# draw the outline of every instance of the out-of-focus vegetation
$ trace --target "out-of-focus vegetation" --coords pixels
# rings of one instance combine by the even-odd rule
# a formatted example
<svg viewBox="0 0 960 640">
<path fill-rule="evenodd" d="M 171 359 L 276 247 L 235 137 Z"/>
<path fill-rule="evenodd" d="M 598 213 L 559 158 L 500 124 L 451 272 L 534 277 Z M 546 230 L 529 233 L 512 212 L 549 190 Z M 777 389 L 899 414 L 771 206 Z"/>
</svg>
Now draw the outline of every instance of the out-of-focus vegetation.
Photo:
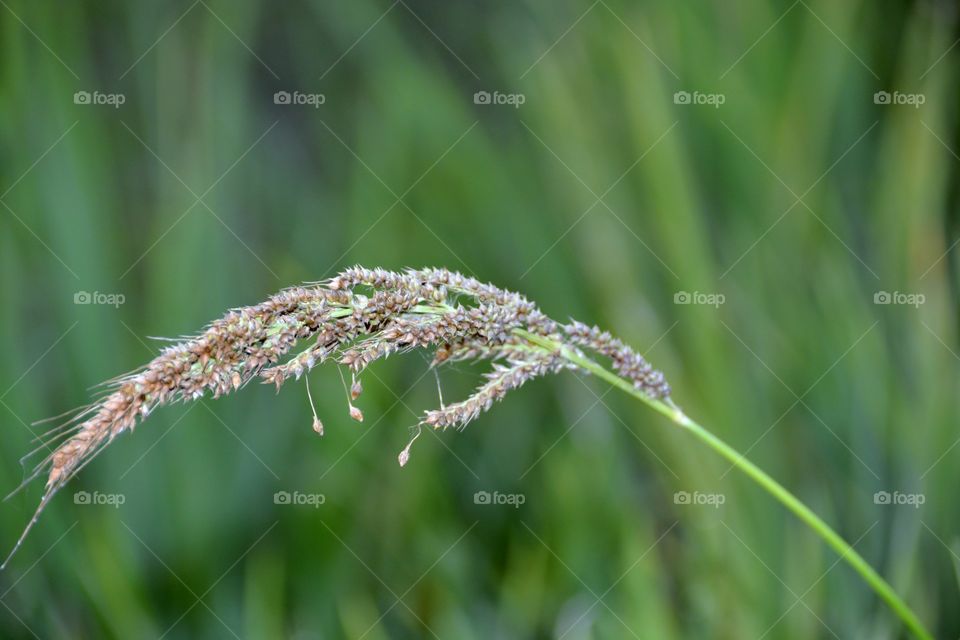
<svg viewBox="0 0 960 640">
<path fill-rule="evenodd" d="M 765 468 L 832 523 L 905 597 L 940 638 L 960 634 L 956 481 L 958 338 L 955 254 L 958 170 L 956 7 L 946 2 L 653 2 L 535 3 L 317 2 L 43 3 L 5 0 L 0 7 L 0 142 L 0 408 L 3 430 L 0 482 L 11 490 L 21 479 L 34 421 L 88 402 L 89 386 L 143 363 L 164 344 L 147 338 L 191 333 L 230 307 L 255 303 L 285 285 L 328 277 L 343 265 L 448 266 L 526 293 L 555 317 L 573 316 L 605 326 L 642 350 L 673 382 L 676 401 Z M 325 367 L 310 376 L 327 435 L 314 435 L 303 383 L 165 409 L 116 443 L 57 498 L 0 582 L 3 637 L 238 637 L 895 638 L 902 630 L 858 577 L 771 499 L 653 413 L 593 382 L 569 374 L 535 382 L 461 433 L 425 434 L 404 470 L 395 461 L 420 410 L 438 404 L 436 381 L 419 354 L 378 364 L 365 378 L 364 424 L 351 423 L 337 372 Z M 11 546 L 35 505 L 39 485 L 3 504 L 2 540 Z M 477 372 L 463 365 L 440 374 L 446 401 L 470 390 Z M 321 504 L 282 504 L 284 493 Z"/>
</svg>

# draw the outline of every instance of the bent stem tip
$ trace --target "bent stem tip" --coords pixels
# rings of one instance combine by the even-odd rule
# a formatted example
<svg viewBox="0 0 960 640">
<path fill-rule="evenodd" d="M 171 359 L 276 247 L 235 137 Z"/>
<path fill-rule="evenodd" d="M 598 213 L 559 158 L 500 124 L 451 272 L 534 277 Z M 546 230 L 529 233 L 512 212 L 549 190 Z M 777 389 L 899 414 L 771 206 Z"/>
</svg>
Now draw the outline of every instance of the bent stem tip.
<svg viewBox="0 0 960 640">
<path fill-rule="evenodd" d="M 559 354 L 579 367 L 629 394 L 670 419 L 674 424 L 690 433 L 727 460 L 735 467 L 750 478 L 793 513 L 840 555 L 842 560 L 852 567 L 901 620 L 916 638 L 923 640 L 932 640 L 933 636 L 926 629 L 912 610 L 900 597 L 886 580 L 876 572 L 864 558 L 823 520 L 787 489 L 731 446 L 685 414 L 681 408 L 668 398 L 664 400 L 650 397 L 619 376 L 567 346 L 518 328 L 515 333 L 537 347 Z"/>
</svg>

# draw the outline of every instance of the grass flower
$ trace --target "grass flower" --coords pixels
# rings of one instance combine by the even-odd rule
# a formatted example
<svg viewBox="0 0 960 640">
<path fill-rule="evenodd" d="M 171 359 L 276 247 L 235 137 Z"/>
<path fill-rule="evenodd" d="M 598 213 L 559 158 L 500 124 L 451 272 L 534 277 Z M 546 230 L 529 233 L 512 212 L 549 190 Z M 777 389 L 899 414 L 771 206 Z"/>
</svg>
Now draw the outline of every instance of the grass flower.
<svg viewBox="0 0 960 640">
<path fill-rule="evenodd" d="M 418 349 L 432 349 L 434 367 L 459 360 L 487 360 L 491 366 L 480 386 L 467 399 L 425 412 L 398 458 L 401 467 L 409 462 L 411 447 L 424 426 L 436 429 L 462 428 L 528 380 L 569 369 L 595 375 L 651 406 L 726 458 L 805 522 L 849 562 L 919 638 L 930 638 L 913 613 L 885 581 L 838 534 L 781 485 L 679 409 L 670 398 L 671 390 L 663 375 L 626 344 L 602 330 L 574 321 L 564 325 L 550 319 L 523 296 L 444 269 L 392 271 L 354 267 L 327 281 L 286 289 L 257 305 L 232 310 L 197 335 L 168 347 L 143 368 L 108 382 L 103 398 L 77 411 L 42 444 L 56 447 L 36 467 L 26 482 L 46 471 L 47 479 L 41 502 L 10 555 L 15 552 L 55 494 L 118 435 L 132 430 L 159 406 L 230 393 L 256 379 L 279 387 L 292 378 L 297 379 L 328 360 L 350 369 L 351 385 L 343 380 L 351 418 L 362 422 L 364 414 L 354 404 L 363 393 L 360 378 L 367 367 L 390 355 Z M 311 395 L 312 429 L 322 436 L 324 427 L 314 408 Z M 611 371 L 593 360 L 598 356 L 609 361 Z M 305 342 L 299 353 L 289 353 Z"/>
</svg>

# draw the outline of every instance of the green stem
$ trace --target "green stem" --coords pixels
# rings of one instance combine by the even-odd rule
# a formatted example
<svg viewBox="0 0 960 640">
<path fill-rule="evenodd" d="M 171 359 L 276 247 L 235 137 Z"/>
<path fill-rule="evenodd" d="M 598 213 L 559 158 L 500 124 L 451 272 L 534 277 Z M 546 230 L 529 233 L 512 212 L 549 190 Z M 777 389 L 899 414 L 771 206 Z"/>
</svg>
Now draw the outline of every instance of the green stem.
<svg viewBox="0 0 960 640">
<path fill-rule="evenodd" d="M 645 403 L 699 439 L 753 480 L 805 523 L 831 547 L 857 572 L 900 618 L 917 639 L 932 640 L 932 636 L 924 627 L 916 615 L 885 580 L 866 562 L 863 557 L 824 521 L 787 489 L 725 442 L 690 418 L 670 400 L 663 401 L 648 396 L 636 388 L 629 382 L 564 345 L 557 342 L 521 329 L 516 329 L 513 333 L 546 350 L 558 353 L 567 360 Z"/>
</svg>

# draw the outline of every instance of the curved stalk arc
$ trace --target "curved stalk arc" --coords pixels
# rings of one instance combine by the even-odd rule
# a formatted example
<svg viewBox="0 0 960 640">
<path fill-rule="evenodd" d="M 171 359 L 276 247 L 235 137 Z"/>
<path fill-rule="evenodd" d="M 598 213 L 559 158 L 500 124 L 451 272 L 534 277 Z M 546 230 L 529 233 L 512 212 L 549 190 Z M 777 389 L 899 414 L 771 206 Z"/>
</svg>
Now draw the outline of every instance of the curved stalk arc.
<svg viewBox="0 0 960 640">
<path fill-rule="evenodd" d="M 838 553 L 845 562 L 859 574 L 862 578 L 902 621 L 915 637 L 921 640 L 932 640 L 933 636 L 929 633 L 909 606 L 904 602 L 887 581 L 874 570 L 866 560 L 831 527 L 792 493 L 764 471 L 710 431 L 689 417 L 671 400 L 662 401 L 648 396 L 636 389 L 627 381 L 595 362 L 583 356 L 567 346 L 521 329 L 517 329 L 513 332 L 539 348 L 558 353 L 572 363 L 627 393 L 665 416 L 680 428 L 688 432 L 728 461 L 736 468 L 755 482 L 808 526 L 825 542 Z"/>
</svg>

